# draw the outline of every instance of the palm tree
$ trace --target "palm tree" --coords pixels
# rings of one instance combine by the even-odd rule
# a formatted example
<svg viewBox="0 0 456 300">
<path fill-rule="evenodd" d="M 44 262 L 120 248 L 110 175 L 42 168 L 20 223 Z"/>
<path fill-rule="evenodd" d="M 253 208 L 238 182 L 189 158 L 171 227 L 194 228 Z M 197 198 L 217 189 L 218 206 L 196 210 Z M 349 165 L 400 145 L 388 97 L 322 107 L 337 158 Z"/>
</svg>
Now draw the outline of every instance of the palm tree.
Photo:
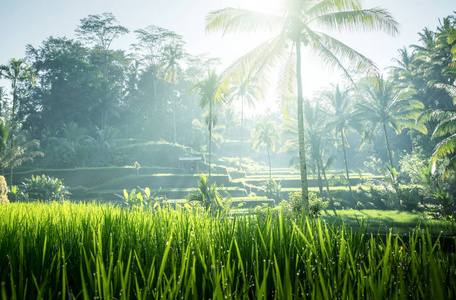
<svg viewBox="0 0 456 300">
<path fill-rule="evenodd" d="M 329 183 L 326 174 L 326 169 L 335 162 L 335 155 L 329 155 L 327 146 L 332 140 L 324 126 L 326 122 L 324 112 L 318 107 L 319 105 L 312 106 L 307 99 L 304 102 L 304 112 L 305 116 L 304 121 L 304 126 L 307 143 L 306 146 L 307 161 L 311 170 L 317 173 L 318 182 L 320 193 L 323 194 L 323 185 L 322 181 L 324 180 L 328 197 L 331 198 L 329 187 Z M 281 125 L 284 134 L 296 137 L 298 132 L 297 120 L 294 118 L 290 118 Z M 298 154 L 299 145 L 298 140 L 295 138 L 286 141 L 285 145 L 278 152 L 290 152 Z M 299 157 L 296 156 L 292 158 L 292 165 L 295 165 L 295 162 L 299 162 Z M 326 163 L 322 162 L 325 157 Z"/>
<path fill-rule="evenodd" d="M 263 122 L 258 122 L 255 128 L 251 134 L 253 138 L 252 143 L 252 147 L 257 153 L 262 144 L 266 145 L 268 157 L 269 166 L 269 170 L 270 180 L 272 179 L 272 173 L 270 155 L 270 151 L 275 152 L 275 144 L 280 142 L 280 138 L 277 129 L 276 123 L 271 121 L 265 121 Z"/>
<path fill-rule="evenodd" d="M 340 135 L 340 140 L 342 145 L 344 160 L 347 182 L 350 192 L 353 195 L 350 182 L 348 163 L 346 153 L 346 145 L 349 146 L 347 129 L 361 129 L 361 123 L 356 120 L 355 116 L 355 111 L 349 89 L 341 90 L 337 84 L 332 91 L 323 92 L 323 97 L 329 101 L 330 109 L 328 112 L 328 120 L 326 126 L 329 129 L 334 131 L 336 138 Z"/>
<path fill-rule="evenodd" d="M 208 145 L 208 142 L 206 133 L 208 129 L 209 122 L 212 122 L 212 133 L 211 135 L 212 139 L 212 143 L 215 144 L 216 148 L 220 148 L 224 140 L 223 133 L 226 129 L 226 125 L 218 124 L 217 116 L 213 114 L 211 119 L 207 111 L 203 116 L 203 122 L 197 119 L 192 120 L 193 140 L 198 143 L 195 143 L 195 149 L 197 145 Z"/>
<path fill-rule="evenodd" d="M 182 75 L 182 69 L 180 65 L 180 61 L 184 56 L 183 45 L 181 41 L 174 44 L 166 46 L 163 51 L 162 56 L 163 54 L 162 62 L 164 70 L 164 77 L 165 81 L 172 83 L 174 85 L 176 84 L 178 76 Z M 173 113 L 173 140 L 175 145 L 177 137 L 176 129 L 176 100 L 174 96 L 174 91 L 172 91 Z"/>
<path fill-rule="evenodd" d="M 95 111 L 99 114 L 99 118 L 93 118 L 100 120 L 100 126 L 101 130 L 104 130 L 108 122 L 109 116 L 118 117 L 119 115 L 119 103 L 120 87 L 116 85 L 111 85 L 107 82 L 103 82 L 100 87 L 97 96 L 94 101 L 89 104 L 88 111 L 91 112 Z"/>
<path fill-rule="evenodd" d="M 28 161 L 32 161 L 37 156 L 43 156 L 44 154 L 39 151 L 31 151 L 31 149 L 39 147 L 40 142 L 37 140 L 33 140 L 25 142 L 25 139 L 19 139 L 20 143 L 15 143 L 12 147 L 7 145 L 8 137 L 11 132 L 12 131 L 8 132 L 8 126 L 0 120 L 0 175 L 4 175 L 4 169 L 10 167 L 10 186 L 12 186 L 13 170 L 14 168 L 19 166 Z"/>
<path fill-rule="evenodd" d="M 351 30 L 375 30 L 380 29 L 392 34 L 397 33 L 396 22 L 387 11 L 379 8 L 365 9 L 355 0 L 290 0 L 281 2 L 281 15 L 266 14 L 238 8 L 227 8 L 211 12 L 207 17 L 207 31 L 221 30 L 225 33 L 229 32 L 254 31 L 268 29 L 278 34 L 236 61 L 225 73 L 228 78 L 233 74 L 242 74 L 249 70 L 255 70 L 255 74 L 260 74 L 260 79 L 265 80 L 265 74 L 281 60 L 285 60 L 287 67 L 281 69 L 289 71 L 280 78 L 296 78 L 300 167 L 303 204 L 308 209 L 308 189 L 305 150 L 303 111 L 303 94 L 301 68 L 301 47 L 304 46 L 313 51 L 317 58 L 325 66 L 337 67 L 349 76 L 345 63 L 351 63 L 359 69 L 368 67 L 373 69 L 373 62 L 335 38 L 325 33 L 326 30 L 339 31 L 346 29 Z M 295 64 L 296 76 L 288 76 L 293 69 L 291 64 Z M 290 51 L 296 54 L 290 55 Z"/>
<path fill-rule="evenodd" d="M 440 121 L 432 134 L 432 138 L 442 137 L 446 136 L 443 140 L 439 142 L 436 146 L 431 160 L 432 164 L 432 171 L 435 172 L 437 160 L 444 157 L 450 156 L 448 163 L 445 164 L 442 176 L 442 180 L 446 178 L 450 173 L 452 171 L 456 170 L 456 157 L 455 153 L 456 145 L 456 109 L 448 110 L 438 109 L 440 110 L 435 110 L 430 114 L 430 118 L 436 120 Z"/>
<path fill-rule="evenodd" d="M 24 62 L 26 61 L 19 59 L 20 60 L 12 59 L 8 65 L 0 65 L 0 78 L 3 77 L 6 79 L 11 81 L 11 87 L 13 99 L 12 104 L 11 115 L 12 125 L 10 131 L 9 138 L 9 142 L 12 149 L 14 145 L 14 136 L 17 126 L 15 122 L 17 111 L 18 113 L 20 104 L 18 94 L 18 84 L 22 82 L 28 81 L 33 83 L 35 76 L 33 69 Z"/>
<path fill-rule="evenodd" d="M 237 87 L 235 91 L 235 95 L 241 99 L 241 133 L 240 152 L 239 165 L 239 169 L 242 170 L 243 149 L 244 135 L 244 104 L 246 104 L 250 107 L 254 107 L 254 102 L 258 100 L 263 100 L 264 98 L 263 89 L 258 84 L 257 80 L 248 75 L 247 77 L 242 79 L 239 83 L 236 83 Z"/>
<path fill-rule="evenodd" d="M 204 206 L 207 211 L 211 208 L 217 210 L 221 210 L 223 207 L 223 198 L 215 182 L 210 186 L 206 177 L 204 174 L 200 174 L 198 182 L 198 189 L 197 189 L 188 195 L 187 200 L 190 202 L 195 201 L 199 202 Z"/>
<path fill-rule="evenodd" d="M 367 82 L 361 84 L 361 89 L 360 100 L 357 104 L 357 114 L 359 118 L 365 120 L 366 124 L 365 140 L 370 139 L 378 127 L 382 126 L 390 164 L 391 167 L 394 168 L 393 159 L 387 132 L 387 125 L 395 130 L 396 134 L 400 134 L 404 128 L 411 128 L 419 131 L 423 133 L 427 133 L 427 127 L 422 123 L 416 123 L 415 120 L 421 113 L 424 107 L 423 103 L 412 98 L 414 95 L 414 91 L 403 89 L 399 90 L 394 87 L 393 82 L 383 79 L 383 77 L 378 75 L 367 79 Z"/>
<path fill-rule="evenodd" d="M 227 90 L 227 84 L 220 82 L 220 78 L 214 71 L 210 71 L 206 79 L 198 82 L 191 88 L 190 92 L 196 91 L 200 97 L 200 102 L 199 104 L 201 108 L 206 108 L 208 105 L 209 109 L 208 115 L 206 118 L 206 123 L 208 126 L 208 131 L 209 135 L 208 142 L 208 154 L 209 158 L 208 175 L 208 181 L 210 184 L 211 176 L 211 163 L 212 141 L 212 131 L 214 124 L 215 119 L 213 112 L 213 107 L 217 104 L 222 100 L 222 96 Z"/>
<path fill-rule="evenodd" d="M 7 98 L 5 89 L 2 87 L 0 87 L 0 118 L 2 118 L 4 113 L 3 112 L 4 110 L 6 115 L 6 100 Z"/>
</svg>

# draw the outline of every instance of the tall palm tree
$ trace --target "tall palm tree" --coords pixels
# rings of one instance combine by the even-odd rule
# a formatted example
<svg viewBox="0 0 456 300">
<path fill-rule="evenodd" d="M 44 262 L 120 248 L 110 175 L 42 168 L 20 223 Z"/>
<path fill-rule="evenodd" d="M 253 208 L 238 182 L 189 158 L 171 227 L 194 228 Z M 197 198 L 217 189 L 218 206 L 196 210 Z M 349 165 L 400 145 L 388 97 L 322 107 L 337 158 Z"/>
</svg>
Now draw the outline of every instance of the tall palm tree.
<svg viewBox="0 0 456 300">
<path fill-rule="evenodd" d="M 211 163 L 212 141 L 212 131 L 214 124 L 214 120 L 213 107 L 217 104 L 221 102 L 223 98 L 222 95 L 228 91 L 228 85 L 221 82 L 219 77 L 214 70 L 208 72 L 208 77 L 205 79 L 196 83 L 191 89 L 190 92 L 196 91 L 200 97 L 200 102 L 199 104 L 201 108 L 209 107 L 208 117 L 207 115 L 206 120 L 208 127 L 208 131 L 209 135 L 208 142 L 208 154 L 209 158 L 208 175 L 208 186 L 211 180 Z"/>
<path fill-rule="evenodd" d="M 347 182 L 351 195 L 352 192 L 349 175 L 349 171 L 346 153 L 346 146 L 349 146 L 347 129 L 361 129 L 361 124 L 355 117 L 355 111 L 350 93 L 350 89 L 345 89 L 341 90 L 338 85 L 334 86 L 332 91 L 327 91 L 323 93 L 323 97 L 330 103 L 330 109 L 328 112 L 328 120 L 326 126 L 329 129 L 334 131 L 336 138 L 340 137 L 340 140 L 342 145 Z"/>
<path fill-rule="evenodd" d="M 409 90 L 395 89 L 393 82 L 383 79 L 383 77 L 378 75 L 367 79 L 368 80 L 359 86 L 361 91 L 360 98 L 362 100 L 357 103 L 358 117 L 365 120 L 367 129 L 365 133 L 365 139 L 369 139 L 380 125 L 382 127 L 385 139 L 390 166 L 394 169 L 393 158 L 387 132 L 387 126 L 393 128 L 398 135 L 405 128 L 411 128 L 419 131 L 423 133 L 427 133 L 427 127 L 422 123 L 416 123 L 415 121 L 422 112 L 424 107 L 423 103 L 418 100 L 413 99 L 414 92 Z"/>
<path fill-rule="evenodd" d="M 322 181 L 324 180 L 328 198 L 331 198 L 329 187 L 329 183 L 326 174 L 326 169 L 335 162 L 335 156 L 329 154 L 327 145 L 333 140 L 326 129 L 324 125 L 327 121 L 325 117 L 324 112 L 320 109 L 318 104 L 313 106 L 311 105 L 309 100 L 305 99 L 304 102 L 304 112 L 305 116 L 304 121 L 305 136 L 307 141 L 306 146 L 307 161 L 310 167 L 317 175 L 318 182 L 320 193 L 323 194 L 323 185 Z M 281 126 L 284 134 L 296 137 L 298 133 L 297 119 L 293 118 L 289 118 Z M 286 141 L 285 145 L 278 152 L 287 152 L 298 153 L 299 144 L 297 139 L 295 138 Z M 297 162 L 299 162 L 299 157 L 293 157 L 292 162 L 293 166 Z M 324 157 L 326 163 L 322 162 Z"/>
<path fill-rule="evenodd" d="M 2 87 L 0 87 L 0 118 L 4 117 L 4 110 L 6 114 L 6 101 L 7 97 L 6 94 L 6 90 Z"/>
<path fill-rule="evenodd" d="M 241 135 L 240 148 L 239 169 L 242 170 L 243 149 L 244 135 L 244 105 L 247 104 L 250 108 L 254 107 L 254 102 L 260 100 L 264 100 L 264 96 L 263 89 L 258 83 L 258 82 L 255 78 L 251 76 L 247 76 L 239 82 L 234 84 L 237 86 L 235 91 L 235 95 L 241 99 Z"/>
<path fill-rule="evenodd" d="M 225 72 L 229 78 L 230 74 L 243 73 L 252 69 L 260 75 L 260 79 L 266 80 L 265 75 L 271 68 L 275 67 L 280 60 L 284 60 L 288 67 L 281 69 L 293 72 L 291 66 L 295 64 L 296 76 L 280 76 L 284 78 L 296 78 L 299 139 L 299 152 L 303 205 L 308 209 L 308 190 L 303 122 L 303 95 L 301 67 L 301 47 L 306 47 L 313 52 L 318 60 L 325 66 L 338 67 L 348 76 L 347 63 L 362 69 L 368 67 L 373 67 L 373 63 L 368 59 L 332 36 L 324 32 L 329 30 L 337 32 L 344 30 L 383 30 L 394 35 L 397 31 L 396 22 L 387 11 L 379 8 L 363 9 L 358 0 L 283 0 L 280 15 L 266 14 L 238 8 L 227 8 L 211 12 L 207 17 L 207 31 L 221 30 L 223 33 L 249 31 L 253 32 L 264 29 L 272 30 L 276 35 L 239 59 Z M 296 54 L 290 55 L 290 51 Z"/>
<path fill-rule="evenodd" d="M 178 76 L 182 75 L 182 69 L 180 64 L 180 60 L 184 58 L 183 44 L 180 40 L 179 42 L 166 46 L 163 51 L 162 63 L 164 71 L 164 77 L 165 81 L 172 83 L 174 85 L 176 84 Z M 173 140 L 175 144 L 177 140 L 176 125 L 176 100 L 174 96 L 174 90 L 172 91 L 173 115 Z"/>
<path fill-rule="evenodd" d="M 20 59 L 12 59 L 8 65 L 0 65 L 0 78 L 2 77 L 6 79 L 11 81 L 11 87 L 13 99 L 12 104 L 11 115 L 12 125 L 10 131 L 9 137 L 9 141 L 11 148 L 14 146 L 14 136 L 17 126 L 16 120 L 16 115 L 19 109 L 20 103 L 18 95 L 18 84 L 22 82 L 28 81 L 33 83 L 35 76 L 33 68 L 27 65 L 25 61 Z"/>
<path fill-rule="evenodd" d="M 277 126 L 275 122 L 269 121 L 265 121 L 263 122 L 258 122 L 255 128 L 251 134 L 253 138 L 252 143 L 252 147 L 257 153 L 259 150 L 261 145 L 266 145 L 268 157 L 269 166 L 269 170 L 270 180 L 272 179 L 272 172 L 270 156 L 270 151 L 275 152 L 275 144 L 280 142 L 280 138 L 277 130 Z"/>
</svg>

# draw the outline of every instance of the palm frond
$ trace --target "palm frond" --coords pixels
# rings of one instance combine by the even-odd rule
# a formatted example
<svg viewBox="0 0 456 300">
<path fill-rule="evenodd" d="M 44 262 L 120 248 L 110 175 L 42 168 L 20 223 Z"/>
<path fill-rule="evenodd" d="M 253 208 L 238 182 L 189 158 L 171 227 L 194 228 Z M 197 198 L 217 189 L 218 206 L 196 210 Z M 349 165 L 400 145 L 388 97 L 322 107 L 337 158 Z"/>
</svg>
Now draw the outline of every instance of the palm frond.
<svg viewBox="0 0 456 300">
<path fill-rule="evenodd" d="M 361 9 L 346 11 L 348 10 L 342 11 L 334 12 L 318 16 L 315 20 L 319 27 L 325 28 L 331 30 L 338 30 L 363 31 L 382 30 L 394 36 L 398 33 L 398 24 L 393 17 L 387 10 L 379 8 L 374 8 L 370 9 Z"/>
<path fill-rule="evenodd" d="M 322 63 L 324 68 L 333 68 L 335 67 L 341 70 L 352 83 L 352 84 L 356 86 L 348 70 L 345 66 L 345 64 L 352 67 L 359 71 L 377 71 L 375 64 L 369 59 L 340 41 L 323 33 L 313 32 L 309 34 L 312 40 L 312 45 L 314 49 L 314 52 L 318 60 Z"/>
<path fill-rule="evenodd" d="M 456 113 L 453 113 L 453 115 L 449 116 L 438 124 L 432 134 L 432 138 L 439 137 L 443 136 L 447 134 L 454 134 L 456 131 Z"/>
<path fill-rule="evenodd" d="M 456 148 L 456 134 L 454 134 L 446 138 L 437 144 L 433 154 L 432 157 L 431 161 L 435 166 L 435 163 L 438 159 L 446 156 L 455 152 Z"/>
<path fill-rule="evenodd" d="M 212 11 L 206 17 L 206 32 L 221 31 L 224 36 L 227 33 L 251 33 L 259 31 L 270 30 L 268 31 L 280 30 L 283 22 L 283 18 L 277 15 L 267 14 L 249 10 L 229 7 L 223 9 Z"/>
<path fill-rule="evenodd" d="M 362 8 L 359 0 L 340 0 L 338 1 L 321 1 L 316 3 L 311 7 L 307 11 L 307 15 L 311 18 L 320 16 L 339 11 L 356 10 L 361 10 Z"/>
<path fill-rule="evenodd" d="M 442 180 L 443 180 L 449 176 L 451 172 L 456 170 L 456 156 L 452 156 L 454 157 L 451 157 L 448 163 L 444 166 L 444 170 L 442 176 Z"/>
<path fill-rule="evenodd" d="M 277 93 L 280 100 L 280 106 L 284 117 L 286 120 L 289 116 L 289 106 L 296 96 L 297 92 L 296 91 L 296 55 L 293 51 L 289 57 L 283 65 L 283 67 L 280 71 L 279 76 L 279 81 L 277 85 Z"/>
</svg>

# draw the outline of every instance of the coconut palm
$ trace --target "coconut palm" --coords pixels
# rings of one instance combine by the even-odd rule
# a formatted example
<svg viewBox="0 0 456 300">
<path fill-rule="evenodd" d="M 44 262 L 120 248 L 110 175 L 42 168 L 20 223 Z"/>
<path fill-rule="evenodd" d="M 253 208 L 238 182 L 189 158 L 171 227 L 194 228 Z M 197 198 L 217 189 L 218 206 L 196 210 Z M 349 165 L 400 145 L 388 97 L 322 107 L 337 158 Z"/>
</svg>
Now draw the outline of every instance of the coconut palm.
<svg viewBox="0 0 456 300">
<path fill-rule="evenodd" d="M 223 198 L 215 182 L 210 186 L 206 177 L 204 174 L 200 174 L 198 182 L 198 189 L 195 190 L 188 195 L 187 200 L 190 202 L 196 201 L 201 203 L 207 211 L 211 209 L 217 210 L 221 210 L 223 207 Z"/>
<path fill-rule="evenodd" d="M 199 104 L 201 108 L 209 107 L 209 111 L 206 119 L 206 123 L 208 126 L 208 131 L 209 135 L 208 142 L 208 155 L 209 159 L 208 174 L 208 181 L 210 184 L 211 176 L 211 163 L 212 141 L 212 131 L 215 124 L 214 123 L 215 118 L 213 111 L 213 107 L 222 101 L 222 96 L 228 89 L 227 84 L 222 83 L 219 77 L 215 71 L 210 71 L 206 79 L 198 82 L 191 88 L 190 92 L 195 91 L 200 97 L 200 102 Z"/>
<path fill-rule="evenodd" d="M 43 156 L 43 152 L 31 150 L 39 147 L 40 142 L 37 140 L 25 141 L 24 138 L 19 137 L 18 142 L 11 146 L 7 144 L 9 134 L 12 132 L 8 130 L 8 126 L 0 120 L 0 175 L 3 175 L 5 169 L 9 167 L 10 169 L 10 186 L 12 186 L 13 170 L 17 167 L 28 161 L 32 161 L 37 156 Z"/>
<path fill-rule="evenodd" d="M 366 122 L 365 140 L 370 139 L 379 126 L 382 126 L 385 139 L 390 166 L 394 168 L 392 152 L 391 152 L 387 129 L 388 126 L 394 129 L 396 134 L 400 134 L 404 128 L 411 128 L 419 131 L 423 133 L 427 133 L 427 127 L 422 123 L 416 123 L 417 117 L 421 114 L 424 107 L 423 103 L 418 100 L 413 99 L 414 93 L 412 90 L 402 89 L 395 89 L 393 82 L 384 79 L 379 75 L 367 79 L 367 82 L 361 83 L 360 88 L 361 92 L 360 96 L 360 100 L 357 104 L 357 115 Z"/>
<path fill-rule="evenodd" d="M 449 157 L 449 161 L 445 164 L 442 176 L 442 180 L 446 178 L 450 173 L 452 171 L 456 170 L 456 157 L 455 153 L 456 145 L 456 109 L 448 110 L 441 110 L 434 110 L 431 114 L 430 112 L 429 118 L 440 121 L 432 134 L 432 138 L 446 137 L 436 145 L 431 161 L 432 163 L 432 171 L 435 172 L 437 160 L 440 158 Z"/>
<path fill-rule="evenodd" d="M 213 114 L 211 119 L 208 112 L 203 115 L 203 122 L 195 118 L 192 122 L 193 139 L 195 143 L 194 145 L 204 145 L 208 146 L 208 142 L 206 133 L 207 133 L 209 122 L 212 122 L 212 142 L 216 148 L 220 148 L 224 140 L 223 134 L 226 130 L 226 126 L 218 123 L 217 116 Z"/>
<path fill-rule="evenodd" d="M 9 139 L 10 146 L 13 147 L 14 145 L 14 137 L 17 128 L 17 124 L 15 123 L 16 115 L 19 110 L 20 103 L 18 93 L 18 84 L 22 82 L 28 81 L 33 83 L 35 76 L 33 69 L 24 62 L 26 61 L 19 59 L 20 60 L 12 59 L 8 65 L 0 65 L 0 78 L 2 77 L 10 81 L 11 81 L 11 87 L 13 99 L 12 98 L 11 119 L 13 122 L 10 130 Z"/>
<path fill-rule="evenodd" d="M 250 108 L 254 107 L 255 101 L 264 100 L 263 88 L 260 86 L 255 78 L 248 75 L 239 82 L 234 84 L 238 87 L 234 92 L 237 97 L 241 99 L 241 135 L 240 148 L 239 169 L 242 170 L 243 149 L 244 135 L 244 105 L 247 104 Z"/>
<path fill-rule="evenodd" d="M 185 54 L 183 50 L 183 42 L 179 40 L 179 41 L 171 45 L 166 46 L 163 50 L 162 56 L 162 66 L 164 70 L 164 77 L 165 81 L 172 83 L 174 85 L 176 84 L 178 76 L 182 75 L 182 69 L 179 62 L 183 59 Z M 176 100 L 174 96 L 174 91 L 172 91 L 173 115 L 173 140 L 176 145 L 177 134 L 176 131 Z"/>
<path fill-rule="evenodd" d="M 355 111 L 352 99 L 350 93 L 350 89 L 345 89 L 341 90 L 338 85 L 334 86 L 332 91 L 327 91 L 323 93 L 323 97 L 327 100 L 330 105 L 330 109 L 328 111 L 328 118 L 326 127 L 334 132 L 335 137 L 340 139 L 342 145 L 346 175 L 347 182 L 351 195 L 352 192 L 349 175 L 348 163 L 346 153 L 346 146 L 349 147 L 348 136 L 347 129 L 355 129 L 359 130 L 362 126 L 355 117 Z"/>
<path fill-rule="evenodd" d="M 268 157 L 269 166 L 269 170 L 270 180 L 272 179 L 272 173 L 270 155 L 270 151 L 275 152 L 275 144 L 280 142 L 280 138 L 277 130 L 277 126 L 275 122 L 269 121 L 265 121 L 263 122 L 258 122 L 255 128 L 251 134 L 253 138 L 252 143 L 252 147 L 257 153 L 259 150 L 261 145 L 266 145 Z"/>
<path fill-rule="evenodd" d="M 323 111 L 318 107 L 319 105 L 312 106 L 307 99 L 304 102 L 304 112 L 305 116 L 304 121 L 305 134 L 307 142 L 306 147 L 307 162 L 311 170 L 317 173 L 318 182 L 320 193 L 323 194 L 323 185 L 322 181 L 324 180 L 328 197 L 331 199 L 328 180 L 326 175 L 326 171 L 335 161 L 335 156 L 328 153 L 328 144 L 333 140 L 325 128 L 326 119 Z M 286 141 L 285 145 L 278 152 L 291 152 L 297 154 L 292 159 L 291 165 L 295 165 L 295 161 L 299 166 L 299 159 L 298 155 L 299 144 L 297 139 L 293 138 Z M 290 118 L 284 122 L 281 127 L 285 134 L 296 137 L 298 132 L 297 121 L 295 118 Z"/>
<path fill-rule="evenodd" d="M 244 74 L 253 70 L 261 80 L 266 80 L 266 74 L 281 61 L 285 61 L 286 67 L 282 68 L 286 73 L 281 74 L 280 78 L 296 79 L 299 140 L 299 151 L 303 204 L 308 208 L 308 190 L 303 122 L 303 94 L 301 68 L 301 48 L 305 47 L 312 51 L 316 57 L 324 66 L 337 67 L 349 76 L 347 67 L 351 65 L 362 69 L 368 67 L 373 67 L 373 63 L 368 59 L 343 43 L 325 32 L 329 30 L 336 32 L 344 30 L 383 30 L 392 34 L 397 33 L 396 22 L 387 11 L 379 8 L 363 9 L 359 2 L 355 0 L 283 0 L 280 15 L 266 14 L 238 8 L 227 8 L 210 12 L 207 18 L 207 31 L 221 30 L 223 33 L 248 31 L 255 32 L 259 30 L 268 29 L 277 35 L 266 41 L 239 59 L 224 73 L 230 78 L 233 74 Z M 296 76 L 288 76 L 292 71 L 296 69 Z M 290 56 L 290 52 L 296 54 Z"/>
<path fill-rule="evenodd" d="M 4 114 L 6 114 L 6 102 L 7 98 L 6 91 L 3 87 L 0 87 L 0 119 L 3 118 L 4 118 Z"/>
</svg>

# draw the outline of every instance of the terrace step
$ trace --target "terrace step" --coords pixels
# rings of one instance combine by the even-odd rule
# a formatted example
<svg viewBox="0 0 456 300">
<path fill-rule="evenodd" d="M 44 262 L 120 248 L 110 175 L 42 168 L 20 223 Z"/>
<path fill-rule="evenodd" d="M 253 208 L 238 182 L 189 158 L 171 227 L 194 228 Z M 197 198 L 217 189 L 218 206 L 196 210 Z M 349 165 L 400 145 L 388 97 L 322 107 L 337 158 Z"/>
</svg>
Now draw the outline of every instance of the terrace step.
<svg viewBox="0 0 456 300">
<path fill-rule="evenodd" d="M 90 191 L 86 194 L 84 198 L 105 200 L 106 201 L 117 201 L 122 199 L 117 195 L 123 195 L 123 189 L 118 189 L 114 190 L 96 190 Z M 164 189 L 160 189 L 155 196 L 160 197 L 165 197 L 168 199 L 185 199 L 189 193 L 197 188 L 193 187 L 191 188 L 182 188 Z M 231 197 L 246 197 L 247 193 L 245 189 L 234 187 L 223 188 L 223 190 L 230 194 Z M 155 189 L 151 188 L 151 192 L 154 193 L 159 188 Z M 127 192 L 131 192 L 131 189 L 125 188 Z M 226 196 L 224 192 L 222 192 L 222 196 Z"/>
</svg>

